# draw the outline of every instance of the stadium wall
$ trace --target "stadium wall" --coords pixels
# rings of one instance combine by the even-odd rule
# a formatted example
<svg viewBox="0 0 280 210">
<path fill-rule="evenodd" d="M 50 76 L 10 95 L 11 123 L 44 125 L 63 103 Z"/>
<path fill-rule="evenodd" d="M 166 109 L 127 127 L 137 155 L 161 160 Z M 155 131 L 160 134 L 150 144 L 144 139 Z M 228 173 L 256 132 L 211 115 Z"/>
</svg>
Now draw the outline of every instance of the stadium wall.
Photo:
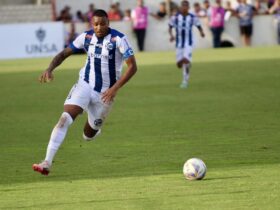
<svg viewBox="0 0 280 210">
<path fill-rule="evenodd" d="M 64 43 L 63 37 L 66 39 L 70 26 L 69 24 L 62 24 L 62 22 L 48 22 L 44 23 L 40 23 L 6 24 L 0 25 L 0 45 L 6 50 L 0 53 L 0 59 L 24 58 L 33 57 L 46 57 L 55 55 L 62 50 Z M 145 45 L 145 51 L 165 51 L 174 50 L 174 43 L 169 43 L 168 24 L 168 19 L 160 21 L 150 18 Z M 276 30 L 276 26 L 273 22 L 273 16 L 258 16 L 254 18 L 254 31 L 252 39 L 252 46 L 262 46 L 277 45 Z M 225 31 L 221 39 L 231 41 L 235 47 L 241 47 L 242 45 L 239 32 L 238 21 L 235 17 L 229 19 L 225 26 Z M 131 27 L 131 22 L 122 21 L 118 22 L 112 22 L 111 27 L 119 30 L 127 35 L 135 51 L 137 51 L 136 40 Z M 201 39 L 198 35 L 198 31 L 194 28 L 195 36 L 195 48 L 212 48 L 212 38 L 211 33 L 204 20 L 202 18 L 202 23 L 206 33 L 206 37 Z M 77 32 L 80 33 L 86 30 L 87 24 L 79 23 L 76 27 Z M 6 40 L 16 40 L 18 34 L 21 34 L 21 42 L 6 42 Z M 16 54 L 13 49 L 17 49 Z"/>
<path fill-rule="evenodd" d="M 146 36 L 145 45 L 145 51 L 163 51 L 174 50 L 174 43 L 169 43 L 168 24 L 168 19 L 160 21 L 150 18 Z M 252 39 L 252 46 L 266 46 L 277 45 L 277 31 L 276 24 L 274 24 L 274 16 L 264 15 L 266 16 L 256 16 L 254 19 L 254 27 Z M 231 17 L 226 23 L 224 32 L 222 36 L 222 40 L 226 40 L 231 42 L 236 47 L 242 47 L 242 43 L 239 31 L 239 27 L 237 18 Z M 202 18 L 201 20 L 206 36 L 204 39 L 199 36 L 198 30 L 194 27 L 195 41 L 195 48 L 212 48 L 212 36 L 205 19 Z M 136 39 L 133 33 L 130 22 L 111 22 L 110 26 L 126 34 L 134 48 L 137 49 L 136 44 Z M 76 29 L 79 34 L 86 30 L 86 25 L 82 23 L 76 23 Z M 70 24 L 65 24 L 65 30 L 69 32 Z"/>
</svg>

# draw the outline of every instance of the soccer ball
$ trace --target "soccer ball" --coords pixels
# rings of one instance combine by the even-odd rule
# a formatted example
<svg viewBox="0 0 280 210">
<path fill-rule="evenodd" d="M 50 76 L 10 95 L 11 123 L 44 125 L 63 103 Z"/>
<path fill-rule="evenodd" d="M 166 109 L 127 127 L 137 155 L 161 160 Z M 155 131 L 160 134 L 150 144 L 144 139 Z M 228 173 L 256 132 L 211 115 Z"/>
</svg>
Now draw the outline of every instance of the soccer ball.
<svg viewBox="0 0 280 210">
<path fill-rule="evenodd" d="M 186 179 L 191 180 L 199 180 L 203 179 L 206 174 L 207 169 L 205 163 L 200 159 L 196 158 L 192 158 L 188 160 L 184 163 L 183 169 L 183 173 Z"/>
</svg>

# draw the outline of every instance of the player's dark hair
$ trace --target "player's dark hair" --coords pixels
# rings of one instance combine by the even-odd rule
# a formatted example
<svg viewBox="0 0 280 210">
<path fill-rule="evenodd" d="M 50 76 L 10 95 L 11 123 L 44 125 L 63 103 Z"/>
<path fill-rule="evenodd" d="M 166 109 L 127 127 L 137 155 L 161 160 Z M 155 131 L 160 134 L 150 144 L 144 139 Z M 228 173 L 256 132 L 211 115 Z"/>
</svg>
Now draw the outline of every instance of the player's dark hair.
<svg viewBox="0 0 280 210">
<path fill-rule="evenodd" d="M 95 11 L 93 16 L 102 17 L 106 17 L 108 20 L 108 14 L 106 13 L 107 12 L 101 9 L 99 9 Z"/>
<path fill-rule="evenodd" d="M 189 7 L 189 1 L 185 0 L 181 1 L 181 3 L 182 7 L 184 5 L 188 5 Z"/>
</svg>

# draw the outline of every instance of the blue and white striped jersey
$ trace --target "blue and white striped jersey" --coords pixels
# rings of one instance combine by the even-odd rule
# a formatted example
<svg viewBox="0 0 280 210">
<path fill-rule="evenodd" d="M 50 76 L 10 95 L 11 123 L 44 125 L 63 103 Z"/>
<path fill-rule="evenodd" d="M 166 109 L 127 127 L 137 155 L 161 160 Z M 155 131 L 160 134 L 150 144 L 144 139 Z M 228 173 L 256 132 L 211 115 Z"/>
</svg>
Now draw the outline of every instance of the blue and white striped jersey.
<svg viewBox="0 0 280 210">
<path fill-rule="evenodd" d="M 99 92 L 103 92 L 114 85 L 116 81 L 120 78 L 122 69 L 123 61 L 130 57 L 130 56 L 134 55 L 133 51 L 125 35 L 116 30 L 110 28 L 108 35 L 102 38 L 97 38 L 93 30 L 86 31 L 77 37 L 69 46 L 74 52 L 78 52 L 83 48 L 87 53 L 87 59 L 84 67 L 80 71 L 80 78 L 87 82 L 95 91 Z"/>
<path fill-rule="evenodd" d="M 199 21 L 198 17 L 193 14 L 189 13 L 187 16 L 183 16 L 181 13 L 177 13 L 177 14 L 171 17 L 169 23 L 169 27 L 174 28 L 175 28 L 176 32 L 176 48 L 183 48 L 187 46 L 193 46 L 193 33 L 192 28 L 193 26 L 197 26 L 197 27 L 201 26 L 200 19 Z"/>
</svg>

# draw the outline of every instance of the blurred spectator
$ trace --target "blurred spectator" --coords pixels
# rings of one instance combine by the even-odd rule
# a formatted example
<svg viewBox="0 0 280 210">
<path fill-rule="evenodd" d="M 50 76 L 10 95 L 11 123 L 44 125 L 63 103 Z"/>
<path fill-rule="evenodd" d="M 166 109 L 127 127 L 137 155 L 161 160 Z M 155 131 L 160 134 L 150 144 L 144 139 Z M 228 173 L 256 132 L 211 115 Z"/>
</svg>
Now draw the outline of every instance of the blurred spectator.
<svg viewBox="0 0 280 210">
<path fill-rule="evenodd" d="M 221 0 L 216 0 L 216 4 L 210 7 L 209 12 L 209 19 L 210 23 L 209 24 L 211 29 L 213 42 L 213 47 L 216 48 L 220 47 L 221 43 L 221 36 L 224 29 L 224 22 L 225 10 L 222 6 L 221 4 Z"/>
<path fill-rule="evenodd" d="M 151 13 L 151 16 L 157 19 L 157 20 L 161 20 L 162 19 L 167 15 L 166 4 L 165 2 L 161 2 L 159 6 L 159 10 L 155 13 Z"/>
<path fill-rule="evenodd" d="M 255 5 L 256 13 L 260 15 L 263 15 L 268 14 L 268 7 L 267 3 L 263 0 L 255 0 Z"/>
<path fill-rule="evenodd" d="M 224 16 L 225 21 L 228 21 L 231 16 L 234 15 L 235 12 L 233 8 L 232 9 L 231 1 L 226 1 L 225 6 L 225 18 Z"/>
<path fill-rule="evenodd" d="M 86 18 L 79 9 L 76 13 L 76 14 L 73 19 L 73 20 L 75 23 L 79 23 L 86 22 Z"/>
<path fill-rule="evenodd" d="M 116 9 L 119 14 L 121 17 L 122 20 L 124 16 L 124 15 L 123 11 L 121 9 L 120 2 L 118 1 L 116 2 L 115 3 Z"/>
<path fill-rule="evenodd" d="M 209 13 L 210 5 L 209 0 L 204 0 L 202 9 L 205 13 L 206 14 L 208 15 Z"/>
<path fill-rule="evenodd" d="M 63 10 L 61 10 L 59 15 L 56 19 L 56 21 L 63 21 L 63 23 L 65 19 L 66 21 L 66 12 L 63 8 Z"/>
<path fill-rule="evenodd" d="M 111 21 L 120 21 L 122 18 L 120 14 L 116 5 L 117 4 L 113 4 L 110 6 L 110 10 L 106 13 L 108 14 L 108 19 Z"/>
<path fill-rule="evenodd" d="M 173 16 L 174 15 L 178 12 L 179 8 L 177 4 L 171 0 L 167 0 L 166 8 L 167 12 L 167 13 L 169 16 Z"/>
<path fill-rule="evenodd" d="M 236 1 L 233 7 L 234 11 L 235 16 L 236 14 L 236 10 L 241 3 L 241 0 L 236 0 Z"/>
<path fill-rule="evenodd" d="M 69 46 L 69 44 L 73 42 L 76 38 L 78 35 L 77 31 L 76 33 L 75 23 L 73 22 L 71 22 L 69 32 L 67 32 L 66 39 L 65 47 Z"/>
<path fill-rule="evenodd" d="M 66 7 L 62 10 L 61 10 L 60 14 L 57 18 L 56 20 L 58 21 L 62 21 L 66 23 L 71 22 L 72 20 L 72 16 L 70 12 L 71 8 L 68 6 L 64 6 Z"/>
<path fill-rule="evenodd" d="M 132 10 L 129 9 L 125 10 L 125 11 L 123 19 L 125 21 L 131 21 L 131 11 Z"/>
<path fill-rule="evenodd" d="M 202 9 L 199 2 L 195 2 L 193 5 L 193 13 L 198 17 L 203 17 L 207 16 L 207 12 L 206 14 L 205 10 Z"/>
<path fill-rule="evenodd" d="M 277 26 L 277 32 L 278 44 L 280 44 L 280 0 L 276 0 L 273 6 L 269 9 L 269 13 L 271 14 L 275 14 L 275 19 Z"/>
<path fill-rule="evenodd" d="M 239 19 L 239 23 L 241 36 L 243 43 L 246 46 L 250 46 L 251 44 L 251 38 L 253 31 L 253 15 L 255 14 L 255 10 L 253 6 L 248 4 L 246 0 L 241 0 L 240 4 L 239 5 L 236 10 L 236 14 Z"/>
<path fill-rule="evenodd" d="M 276 0 L 268 0 L 267 3 L 268 8 L 270 9 L 274 4 Z"/>
<path fill-rule="evenodd" d="M 91 23 L 92 18 L 95 11 L 95 5 L 94 4 L 90 4 L 89 7 L 89 8 L 85 15 L 86 17 L 87 22 Z"/>
<path fill-rule="evenodd" d="M 144 49 L 144 45 L 146 30 L 148 23 L 148 9 L 145 5 L 144 7 L 144 1 L 142 0 L 137 0 L 137 6 L 136 8 L 132 10 L 131 16 L 133 24 L 133 28 L 137 38 L 137 43 L 139 51 L 143 51 Z"/>
</svg>

